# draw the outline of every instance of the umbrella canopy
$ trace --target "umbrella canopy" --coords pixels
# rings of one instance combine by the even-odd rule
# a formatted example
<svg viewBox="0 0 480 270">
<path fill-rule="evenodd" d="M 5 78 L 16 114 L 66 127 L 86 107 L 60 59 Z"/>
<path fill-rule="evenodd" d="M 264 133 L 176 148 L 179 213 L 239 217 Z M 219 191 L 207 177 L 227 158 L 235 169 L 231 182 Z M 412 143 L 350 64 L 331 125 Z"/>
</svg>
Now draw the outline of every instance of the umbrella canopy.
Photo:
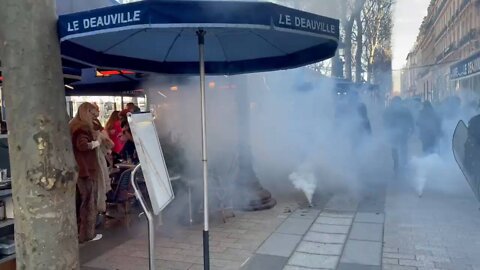
<svg viewBox="0 0 480 270">
<path fill-rule="evenodd" d="M 70 84 L 74 82 L 79 81 L 81 78 L 81 74 L 82 74 L 80 69 L 73 68 L 69 67 L 63 67 L 63 71 L 64 83 L 66 84 Z M 2 73 L 2 69 L 0 66 L 0 85 L 2 84 L 3 78 Z"/>
<path fill-rule="evenodd" d="M 121 71 L 105 71 L 105 74 L 112 73 L 117 73 L 120 75 L 104 76 L 96 77 L 97 69 L 82 69 L 82 77 L 80 81 L 70 84 L 71 88 L 66 88 L 65 94 L 68 96 L 123 96 L 142 97 L 146 94 L 142 88 L 143 79 L 138 77 L 136 73 L 130 74 L 122 74 Z"/>
<path fill-rule="evenodd" d="M 73 89 L 67 88 L 65 92 L 66 96 L 121 96 L 140 97 L 144 97 L 145 93 L 142 87 L 142 82 L 139 80 L 117 80 L 113 81 L 106 77 L 103 82 L 94 81 L 80 81 L 69 85 Z"/>
<path fill-rule="evenodd" d="M 339 21 L 329 18 L 269 3 L 210 1 L 143 1 L 60 16 L 58 24 L 62 53 L 64 58 L 99 67 L 110 68 L 123 68 L 139 71 L 172 74 L 199 74 L 199 56 L 196 31 L 200 28 L 206 30 L 205 41 L 205 70 L 207 74 L 237 74 L 293 68 L 321 61 L 334 55 L 338 45 L 339 29 Z"/>
</svg>

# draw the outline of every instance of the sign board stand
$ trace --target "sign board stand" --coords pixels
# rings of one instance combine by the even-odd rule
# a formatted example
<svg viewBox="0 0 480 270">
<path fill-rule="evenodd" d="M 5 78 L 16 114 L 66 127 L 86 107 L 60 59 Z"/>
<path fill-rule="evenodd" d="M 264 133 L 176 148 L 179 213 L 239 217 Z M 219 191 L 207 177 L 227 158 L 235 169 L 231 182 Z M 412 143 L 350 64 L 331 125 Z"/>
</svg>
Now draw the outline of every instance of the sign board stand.
<svg viewBox="0 0 480 270">
<path fill-rule="evenodd" d="M 148 221 L 149 249 L 149 270 L 155 270 L 155 218 L 174 198 L 173 190 L 161 146 L 158 137 L 152 113 L 148 112 L 146 113 L 137 113 L 128 115 L 128 120 L 131 132 L 135 145 L 140 164 L 132 171 L 130 180 L 136 195 L 144 211 Z M 151 207 L 146 202 L 139 187 L 135 176 L 141 167 L 144 180 L 148 191 Z"/>
<path fill-rule="evenodd" d="M 150 210 L 146 202 L 136 181 L 135 182 L 135 178 L 137 171 L 142 167 L 139 163 L 131 173 L 131 183 L 134 189 L 136 197 L 139 201 L 147 219 L 148 223 L 148 228 L 149 250 L 149 270 L 155 270 L 155 220 L 153 211 Z"/>
</svg>

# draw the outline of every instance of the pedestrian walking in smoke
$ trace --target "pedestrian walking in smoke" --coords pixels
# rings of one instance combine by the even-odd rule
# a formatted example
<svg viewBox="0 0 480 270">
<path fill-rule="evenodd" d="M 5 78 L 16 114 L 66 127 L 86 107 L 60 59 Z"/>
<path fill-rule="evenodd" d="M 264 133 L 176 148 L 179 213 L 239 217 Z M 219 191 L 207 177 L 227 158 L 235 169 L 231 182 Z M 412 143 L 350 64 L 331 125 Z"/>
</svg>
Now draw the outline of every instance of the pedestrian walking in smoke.
<svg viewBox="0 0 480 270">
<path fill-rule="evenodd" d="M 370 141 L 372 133 L 372 130 L 370 122 L 366 105 L 364 103 L 360 103 L 357 107 L 357 115 L 354 117 L 352 117 L 353 124 L 354 126 L 351 135 L 352 133 L 351 139 L 352 138 L 353 149 L 357 154 L 361 154 Z"/>
<path fill-rule="evenodd" d="M 370 122 L 368 115 L 367 108 L 365 104 L 364 103 L 360 103 L 357 110 L 360 118 L 360 122 L 359 131 L 360 132 L 362 136 L 367 137 L 371 135 L 372 134 L 372 130 Z"/>
<path fill-rule="evenodd" d="M 423 107 L 418 116 L 417 125 L 419 133 L 419 138 L 422 143 L 422 147 L 424 154 L 430 154 L 434 153 L 440 139 L 442 135 L 442 125 L 441 120 L 437 113 L 434 109 L 432 105 L 429 101 L 424 101 Z"/>
<path fill-rule="evenodd" d="M 402 101 L 400 97 L 396 97 L 392 99 L 391 104 L 384 114 L 384 126 L 386 135 L 392 149 L 392 155 L 394 163 L 394 171 L 397 176 L 406 167 L 408 155 L 408 141 L 414 130 L 414 120 L 412 114 L 407 108 L 403 106 Z"/>
<path fill-rule="evenodd" d="M 72 137 L 74 155 L 79 169 L 77 181 L 77 213 L 78 239 L 80 243 L 102 237 L 95 234 L 95 229 L 97 213 L 97 175 L 99 166 L 97 157 L 96 148 L 100 146 L 100 143 L 95 135 L 94 124 L 94 120 L 96 117 L 96 109 L 94 105 L 87 102 L 80 105 L 76 115 L 69 124 Z"/>
</svg>

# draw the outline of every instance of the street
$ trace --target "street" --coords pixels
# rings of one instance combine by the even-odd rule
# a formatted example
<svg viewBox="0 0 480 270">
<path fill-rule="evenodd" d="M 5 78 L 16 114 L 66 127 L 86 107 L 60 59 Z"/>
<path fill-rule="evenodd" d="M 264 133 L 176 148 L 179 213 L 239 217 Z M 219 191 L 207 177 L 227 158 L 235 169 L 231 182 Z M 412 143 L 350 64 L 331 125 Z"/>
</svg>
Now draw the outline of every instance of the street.
<svg viewBox="0 0 480 270">
<path fill-rule="evenodd" d="M 479 206 L 465 182 L 459 182 L 459 192 L 443 194 L 437 191 L 426 189 L 421 199 L 408 184 L 393 180 L 388 182 L 388 187 L 381 187 L 360 199 L 354 199 L 348 194 L 331 194 L 326 203 L 316 204 L 315 208 L 304 208 L 301 196 L 292 195 L 290 199 L 282 198 L 274 209 L 257 212 L 235 212 L 236 217 L 229 218 L 225 224 L 220 221 L 215 222 L 211 235 L 211 257 L 212 269 L 323 269 L 356 270 L 370 269 L 401 270 L 480 269 L 480 259 L 477 254 L 480 247 L 480 217 Z M 190 227 L 160 228 L 157 243 L 156 257 L 158 269 L 203 269 L 202 256 L 201 227 Z M 85 270 L 117 269 L 122 270 L 147 269 L 147 241 L 145 224 L 139 223 L 139 232 L 130 239 L 100 252 L 94 247 L 103 243 L 88 243 L 80 252 L 95 249 L 95 255 L 81 259 Z"/>
</svg>

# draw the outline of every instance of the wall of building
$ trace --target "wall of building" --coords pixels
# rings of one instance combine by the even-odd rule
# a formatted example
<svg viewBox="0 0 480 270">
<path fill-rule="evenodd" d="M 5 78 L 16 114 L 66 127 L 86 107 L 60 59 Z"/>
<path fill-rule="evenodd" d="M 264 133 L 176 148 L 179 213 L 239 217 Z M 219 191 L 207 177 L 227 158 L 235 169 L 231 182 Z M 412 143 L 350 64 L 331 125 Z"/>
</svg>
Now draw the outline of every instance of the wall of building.
<svg viewBox="0 0 480 270">
<path fill-rule="evenodd" d="M 451 66 L 472 56 L 480 50 L 480 0 L 433 0 L 429 6 L 428 13 L 424 20 L 416 43 L 407 58 L 407 62 L 402 79 L 402 91 L 409 96 L 420 96 L 425 99 L 436 101 L 443 99 L 447 96 L 455 94 L 468 86 L 469 90 L 475 90 L 480 91 L 480 85 L 476 84 L 474 79 L 463 83 L 463 79 L 451 80 Z"/>
</svg>

